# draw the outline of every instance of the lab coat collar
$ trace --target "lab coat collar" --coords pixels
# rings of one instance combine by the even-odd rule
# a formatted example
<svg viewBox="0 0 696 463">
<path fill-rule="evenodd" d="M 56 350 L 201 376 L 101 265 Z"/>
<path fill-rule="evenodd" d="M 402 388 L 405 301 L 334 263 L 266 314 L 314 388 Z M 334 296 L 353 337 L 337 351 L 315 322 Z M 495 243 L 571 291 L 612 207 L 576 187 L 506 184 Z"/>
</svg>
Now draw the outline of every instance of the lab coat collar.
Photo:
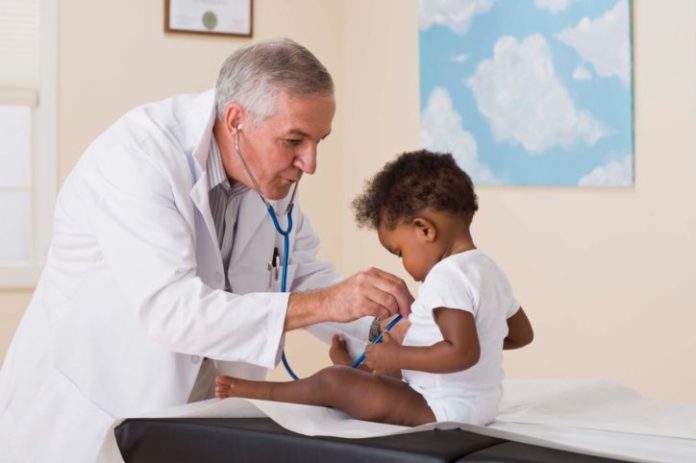
<svg viewBox="0 0 696 463">
<path fill-rule="evenodd" d="M 192 155 L 198 167 L 198 173 L 205 172 L 212 137 L 213 129 L 216 120 L 215 89 L 210 89 L 196 96 L 192 105 L 185 117 L 186 137 L 185 146 L 193 147 Z"/>
<path fill-rule="evenodd" d="M 235 235 L 232 256 L 232 260 L 236 259 L 246 247 L 246 246 L 257 233 L 260 226 L 267 217 L 267 208 L 257 193 L 253 190 L 249 189 L 242 197 L 238 215 L 240 224 L 238 226 Z M 269 222 L 272 219 L 268 218 Z"/>
<path fill-rule="evenodd" d="M 203 171 L 190 192 L 190 197 L 201 215 L 206 225 L 206 227 L 213 241 L 219 246 L 217 235 L 209 201 L 207 173 Z"/>
<path fill-rule="evenodd" d="M 255 235 L 260 232 L 259 229 L 266 219 L 270 225 L 273 221 L 268 215 L 267 207 L 256 191 L 249 189 L 244 195 L 241 200 L 239 213 L 240 221 L 244 221 L 244 226 L 237 229 L 232 256 L 232 261 L 241 256 L 246 246 Z M 283 199 L 269 201 L 278 217 L 279 222 L 284 229 L 287 225 L 287 221 L 285 217 L 285 212 L 292 196 L 292 188 Z M 297 207 L 292 214 L 297 223 Z M 296 230 L 291 233 L 297 233 Z"/>
<path fill-rule="evenodd" d="M 210 89 L 196 97 L 191 109 L 187 115 L 185 127 L 190 128 L 187 132 L 187 146 L 195 146 L 192 156 L 196 164 L 198 177 L 190 193 L 190 197 L 202 216 L 213 241 L 219 245 L 209 202 L 208 192 L 209 188 L 206 167 L 213 134 L 213 128 L 216 118 L 215 95 L 214 89 Z"/>
<path fill-rule="evenodd" d="M 189 126 L 198 127 L 202 132 L 198 132 L 199 140 L 193 153 L 193 157 L 198 165 L 200 175 L 190 193 L 191 198 L 203 217 L 209 232 L 214 242 L 220 247 L 218 240 L 209 202 L 209 181 L 206 169 L 213 133 L 213 127 L 216 119 L 215 100 L 214 90 L 210 90 L 197 97 L 190 117 L 195 117 L 202 119 L 201 115 L 205 113 L 207 104 L 209 118 L 205 127 L 197 120 L 191 120 Z M 238 220 L 243 223 L 236 232 L 232 258 L 243 250 L 255 234 L 267 215 L 267 208 L 256 191 L 250 189 L 244 193 L 240 205 Z M 285 199 L 270 202 L 277 212 L 281 214 L 285 211 L 291 195 L 290 191 Z"/>
<path fill-rule="evenodd" d="M 240 224 L 237 228 L 234 240 L 232 257 L 233 261 L 237 257 L 256 234 L 267 214 L 266 206 L 254 190 L 248 189 L 242 196 L 240 203 L 238 215 Z M 207 186 L 207 173 L 203 172 L 201 176 L 191 192 L 190 196 L 203 217 L 206 224 L 212 240 L 217 244 L 218 251 L 220 246 L 215 229 L 209 202 L 209 198 Z"/>
</svg>

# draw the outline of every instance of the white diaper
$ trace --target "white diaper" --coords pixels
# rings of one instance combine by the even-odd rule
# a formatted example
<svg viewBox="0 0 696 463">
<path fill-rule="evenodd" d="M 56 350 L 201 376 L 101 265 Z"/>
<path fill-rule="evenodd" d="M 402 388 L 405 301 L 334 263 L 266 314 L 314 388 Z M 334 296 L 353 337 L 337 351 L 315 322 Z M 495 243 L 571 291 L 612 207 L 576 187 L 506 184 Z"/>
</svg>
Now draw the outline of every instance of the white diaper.
<svg viewBox="0 0 696 463">
<path fill-rule="evenodd" d="M 451 422 L 464 423 L 484 426 L 492 422 L 496 417 L 500 400 L 502 396 L 502 389 L 483 392 L 471 392 L 467 393 L 436 390 L 431 389 L 427 391 L 411 386 L 423 396 L 438 422 Z"/>
</svg>

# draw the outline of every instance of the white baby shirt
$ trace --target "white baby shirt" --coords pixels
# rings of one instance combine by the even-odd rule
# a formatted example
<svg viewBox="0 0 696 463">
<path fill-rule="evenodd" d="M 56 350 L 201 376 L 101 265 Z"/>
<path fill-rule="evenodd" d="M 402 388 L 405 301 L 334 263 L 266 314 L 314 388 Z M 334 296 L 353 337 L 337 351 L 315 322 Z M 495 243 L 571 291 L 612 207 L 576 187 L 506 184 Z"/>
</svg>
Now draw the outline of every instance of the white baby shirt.
<svg viewBox="0 0 696 463">
<path fill-rule="evenodd" d="M 437 308 L 448 308 L 468 311 L 474 315 L 480 346 L 480 360 L 469 369 L 452 373 L 432 373 L 409 370 L 402 370 L 403 379 L 413 388 L 424 396 L 441 422 L 442 418 L 437 412 L 434 401 L 440 401 L 449 397 L 462 399 L 480 396 L 499 397 L 500 386 L 504 375 L 502 365 L 502 353 L 503 341 L 508 332 L 507 319 L 516 313 L 520 306 L 513 296 L 510 284 L 506 276 L 494 261 L 478 250 L 474 249 L 449 256 L 435 265 L 427 275 L 411 308 L 410 327 L 403 342 L 404 346 L 430 346 L 444 339 L 434 319 L 433 310 Z"/>
</svg>

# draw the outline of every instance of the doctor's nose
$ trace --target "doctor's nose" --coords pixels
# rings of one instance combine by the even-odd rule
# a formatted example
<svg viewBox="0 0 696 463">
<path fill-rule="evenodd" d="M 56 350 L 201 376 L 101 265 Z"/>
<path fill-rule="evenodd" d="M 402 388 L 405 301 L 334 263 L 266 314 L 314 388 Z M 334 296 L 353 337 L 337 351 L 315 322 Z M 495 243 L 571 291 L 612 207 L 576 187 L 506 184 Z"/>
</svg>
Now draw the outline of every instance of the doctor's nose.
<svg viewBox="0 0 696 463">
<path fill-rule="evenodd" d="M 318 147 L 316 143 L 308 143 L 296 152 L 295 162 L 295 166 L 304 172 L 311 175 L 316 171 L 317 161 Z"/>
</svg>

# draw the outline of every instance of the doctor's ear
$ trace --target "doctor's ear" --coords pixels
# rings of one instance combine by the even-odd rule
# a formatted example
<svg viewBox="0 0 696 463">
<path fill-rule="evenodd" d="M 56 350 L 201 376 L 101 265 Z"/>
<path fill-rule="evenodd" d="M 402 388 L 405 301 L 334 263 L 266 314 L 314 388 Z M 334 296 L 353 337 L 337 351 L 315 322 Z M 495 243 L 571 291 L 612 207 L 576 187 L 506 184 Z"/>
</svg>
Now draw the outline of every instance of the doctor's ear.
<svg viewBox="0 0 696 463">
<path fill-rule="evenodd" d="M 434 223 L 426 218 L 420 217 L 416 217 L 412 223 L 418 238 L 427 242 L 432 242 L 436 240 L 437 234 L 437 229 Z"/>
<path fill-rule="evenodd" d="M 225 126 L 229 132 L 234 135 L 237 132 L 242 130 L 243 126 L 242 121 L 245 115 L 245 111 L 243 107 L 237 103 L 232 102 L 228 104 L 225 111 L 224 118 Z"/>
</svg>

